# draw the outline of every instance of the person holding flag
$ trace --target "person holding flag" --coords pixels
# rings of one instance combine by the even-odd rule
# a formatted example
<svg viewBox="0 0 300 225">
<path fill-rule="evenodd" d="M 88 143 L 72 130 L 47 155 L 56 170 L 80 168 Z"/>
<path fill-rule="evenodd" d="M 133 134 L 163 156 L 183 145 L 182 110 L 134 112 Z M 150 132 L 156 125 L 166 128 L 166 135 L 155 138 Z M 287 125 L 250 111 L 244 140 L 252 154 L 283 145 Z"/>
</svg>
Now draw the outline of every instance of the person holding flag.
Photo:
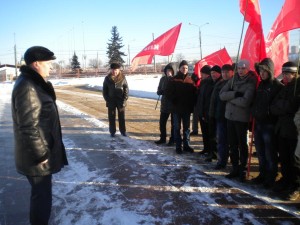
<svg viewBox="0 0 300 225">
<path fill-rule="evenodd" d="M 196 100 L 196 90 L 195 83 L 191 77 L 188 73 L 188 63 L 186 60 L 182 60 L 179 65 L 179 69 L 178 73 L 174 76 L 168 84 L 166 88 L 166 97 L 172 102 L 174 111 L 174 134 L 176 146 L 176 154 L 182 154 L 184 150 L 184 152 L 194 152 L 194 149 L 190 145 L 190 116 L 193 111 Z M 183 139 L 181 136 L 181 122 L 183 127 Z M 183 148 L 181 147 L 183 142 Z"/>
<path fill-rule="evenodd" d="M 164 74 L 161 78 L 158 86 L 157 93 L 159 96 L 163 96 L 161 97 L 160 118 L 159 124 L 160 134 L 160 139 L 154 143 L 159 144 L 165 144 L 167 135 L 166 129 L 166 125 L 169 117 L 171 114 L 171 135 L 168 144 L 170 146 L 174 144 L 174 133 L 173 122 L 172 103 L 166 98 L 165 91 L 167 85 L 171 79 L 174 75 L 174 71 L 172 63 L 167 64 L 164 69 Z"/>
<path fill-rule="evenodd" d="M 273 191 L 279 195 L 282 198 L 286 200 L 294 200 L 295 198 L 295 179 L 294 162 L 295 158 L 294 157 L 297 144 L 297 131 L 296 126 L 294 122 L 294 118 L 297 111 L 300 105 L 300 79 L 298 76 L 298 66 L 295 62 L 288 61 L 282 65 L 283 82 L 285 85 L 281 90 L 276 96 L 270 107 L 271 113 L 278 116 L 278 120 L 276 124 L 275 130 L 276 138 L 278 141 L 278 146 L 279 160 L 281 164 L 281 172 L 282 176 L 281 179 L 276 182 Z"/>
<path fill-rule="evenodd" d="M 238 177 L 241 182 L 245 182 L 246 176 L 246 170 L 247 166 L 248 154 L 247 133 L 249 125 L 250 117 L 250 109 L 255 95 L 256 85 L 258 80 L 255 72 L 250 70 L 250 64 L 248 60 L 242 59 L 237 63 L 237 72 L 225 85 L 220 92 L 220 98 L 222 101 L 226 101 L 225 117 L 227 120 L 227 126 L 229 149 L 232 166 L 231 172 L 227 175 L 225 177 L 230 179 Z"/>
</svg>

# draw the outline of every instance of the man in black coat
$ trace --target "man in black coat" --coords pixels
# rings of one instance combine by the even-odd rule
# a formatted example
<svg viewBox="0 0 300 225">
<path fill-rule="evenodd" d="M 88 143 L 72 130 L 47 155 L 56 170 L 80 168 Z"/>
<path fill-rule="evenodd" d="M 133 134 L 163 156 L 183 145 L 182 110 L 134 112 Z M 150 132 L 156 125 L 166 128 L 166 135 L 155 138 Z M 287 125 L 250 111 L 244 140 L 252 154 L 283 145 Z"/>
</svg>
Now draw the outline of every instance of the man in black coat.
<svg viewBox="0 0 300 225">
<path fill-rule="evenodd" d="M 294 117 L 299 107 L 300 103 L 300 80 L 297 73 L 298 71 L 298 67 L 296 63 L 288 61 L 282 65 L 283 82 L 285 85 L 281 90 L 276 96 L 273 101 L 270 107 L 271 113 L 279 117 L 278 118 L 275 129 L 276 138 L 278 142 L 279 160 L 281 164 L 281 168 L 282 178 L 275 183 L 273 190 L 275 192 L 281 197 L 288 200 L 293 200 L 293 195 L 295 192 L 294 181 L 295 183 L 294 158 L 297 142 L 297 131 L 296 126 L 294 122 Z"/>
<path fill-rule="evenodd" d="M 196 90 L 195 83 L 191 77 L 188 73 L 188 65 L 187 61 L 183 60 L 180 64 L 178 73 L 174 76 L 168 84 L 166 90 L 166 97 L 172 102 L 174 111 L 174 134 L 176 146 L 176 154 L 182 154 L 184 150 L 186 152 L 194 152 L 193 148 L 190 147 L 190 116 L 193 111 L 196 100 Z M 181 136 L 181 122 L 183 129 L 183 139 Z M 182 146 L 182 141 L 183 143 L 183 149 Z"/>
<path fill-rule="evenodd" d="M 51 61 L 55 59 L 54 53 L 46 48 L 39 46 L 30 47 L 25 53 L 24 58 L 27 65 L 20 68 L 21 74 L 18 78 L 14 86 L 12 94 L 12 115 L 14 128 L 15 144 L 15 160 L 17 171 L 21 174 L 26 176 L 31 186 L 30 211 L 30 223 L 33 225 L 43 225 L 47 224 L 50 217 L 52 204 L 52 174 L 59 172 L 63 166 L 68 164 L 64 145 L 62 141 L 61 127 L 57 107 L 55 102 L 56 98 L 52 84 L 45 80 L 52 68 Z"/>
<path fill-rule="evenodd" d="M 125 76 L 120 69 L 121 65 L 118 63 L 112 63 L 110 66 L 111 71 L 105 78 L 103 84 L 103 96 L 106 102 L 106 105 L 108 109 L 109 126 L 109 130 L 112 137 L 114 137 L 116 132 L 116 109 L 118 112 L 119 129 L 122 136 L 127 136 L 126 132 L 125 119 L 125 110 L 126 104 L 128 97 L 129 92 L 127 80 L 126 80 Z"/>
</svg>

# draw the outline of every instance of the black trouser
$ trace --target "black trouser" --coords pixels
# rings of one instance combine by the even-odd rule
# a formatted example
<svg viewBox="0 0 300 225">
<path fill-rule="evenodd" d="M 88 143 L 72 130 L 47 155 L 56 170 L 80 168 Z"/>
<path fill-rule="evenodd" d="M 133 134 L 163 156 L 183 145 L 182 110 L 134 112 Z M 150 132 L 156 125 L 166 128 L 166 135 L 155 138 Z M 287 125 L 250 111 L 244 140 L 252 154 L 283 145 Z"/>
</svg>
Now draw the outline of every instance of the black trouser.
<svg viewBox="0 0 300 225">
<path fill-rule="evenodd" d="M 50 217 L 52 204 L 52 175 L 47 175 L 49 176 L 40 176 L 36 177 L 28 176 L 27 177 L 28 180 L 31 185 L 30 209 L 30 221 L 31 225 L 47 225 Z"/>
<path fill-rule="evenodd" d="M 297 144 L 297 139 L 291 139 L 285 138 L 278 136 L 278 143 L 279 159 L 281 166 L 281 171 L 283 179 L 285 180 L 287 185 L 292 185 L 290 184 L 294 183 L 295 173 L 294 169 L 295 151 Z"/>
<path fill-rule="evenodd" d="M 121 133 L 125 133 L 126 132 L 125 121 L 125 107 L 120 108 L 118 107 L 109 107 L 108 110 L 109 126 L 109 130 L 111 134 L 115 134 L 116 132 L 116 108 L 118 112 L 118 115 L 119 129 Z"/>
<path fill-rule="evenodd" d="M 174 131 L 173 122 L 174 124 L 173 114 L 171 113 L 167 113 L 161 112 L 160 115 L 159 127 L 160 129 L 160 139 L 162 140 L 166 140 L 167 134 L 166 127 L 169 116 L 170 114 L 171 116 L 171 130 L 170 139 L 174 141 Z"/>
<path fill-rule="evenodd" d="M 201 130 L 203 143 L 204 147 L 204 151 L 206 152 L 210 152 L 210 148 L 209 131 L 209 127 L 208 122 L 204 120 L 201 118 L 199 118 Z"/>
<path fill-rule="evenodd" d="M 231 161 L 233 168 L 233 172 L 241 173 L 240 174 L 240 175 L 244 175 L 247 167 L 248 154 L 247 133 L 248 127 L 248 123 L 246 122 L 242 122 L 227 120 L 227 125 L 228 139 L 229 149 Z"/>
<path fill-rule="evenodd" d="M 210 144 L 209 151 L 209 157 L 216 157 L 217 155 L 217 148 L 216 131 L 216 120 L 213 118 L 209 118 L 208 126 L 209 140 L 209 146 Z"/>
</svg>

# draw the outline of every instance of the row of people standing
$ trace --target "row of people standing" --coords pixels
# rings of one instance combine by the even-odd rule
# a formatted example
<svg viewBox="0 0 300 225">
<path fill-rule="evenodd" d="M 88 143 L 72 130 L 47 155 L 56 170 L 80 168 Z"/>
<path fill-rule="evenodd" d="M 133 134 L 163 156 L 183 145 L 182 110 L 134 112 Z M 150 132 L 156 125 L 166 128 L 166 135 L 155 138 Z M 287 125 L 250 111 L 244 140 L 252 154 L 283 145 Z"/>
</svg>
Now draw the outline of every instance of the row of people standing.
<svg viewBox="0 0 300 225">
<path fill-rule="evenodd" d="M 215 66 L 213 67 L 205 66 L 201 68 L 201 75 L 202 79 L 199 88 L 195 88 L 196 78 L 184 72 L 186 61 L 180 62 L 179 71 L 174 77 L 169 77 L 163 93 L 168 101 L 172 103 L 173 108 L 168 114 L 174 114 L 174 131 L 177 154 L 183 151 L 194 152 L 190 145 L 190 114 L 197 111 L 201 129 L 204 147 L 200 154 L 206 154 L 205 161 L 210 162 L 214 159 L 218 159 L 215 169 L 225 169 L 229 156 L 233 169 L 225 176 L 230 179 L 236 178 L 243 183 L 246 179 L 246 172 L 248 160 L 248 142 L 247 133 L 254 123 L 255 145 L 259 161 L 259 175 L 251 182 L 262 185 L 266 188 L 272 188 L 276 192 L 280 192 L 285 198 L 294 199 L 299 193 L 295 171 L 294 154 L 297 142 L 297 132 L 293 119 L 299 106 L 299 97 L 300 91 L 297 78 L 297 65 L 292 62 L 285 63 L 282 68 L 283 79 L 282 83 L 274 77 L 274 64 L 268 57 L 257 64 L 257 74 L 250 70 L 249 60 L 240 60 L 236 65 L 236 74 L 232 65 Z M 282 178 L 275 183 L 278 172 L 278 162 L 280 162 Z M 180 135 L 181 121 L 183 126 L 183 139 Z M 166 122 L 161 125 L 166 126 Z M 183 150 L 181 145 L 183 140 Z"/>
</svg>

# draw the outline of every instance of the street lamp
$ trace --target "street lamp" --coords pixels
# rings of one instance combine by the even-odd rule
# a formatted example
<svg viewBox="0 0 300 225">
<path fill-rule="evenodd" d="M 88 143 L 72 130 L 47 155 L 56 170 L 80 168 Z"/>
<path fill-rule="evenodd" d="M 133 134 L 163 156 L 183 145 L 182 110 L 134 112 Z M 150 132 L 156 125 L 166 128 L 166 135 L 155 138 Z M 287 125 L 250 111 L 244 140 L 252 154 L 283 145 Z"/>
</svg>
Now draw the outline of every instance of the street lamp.
<svg viewBox="0 0 300 225">
<path fill-rule="evenodd" d="M 188 24 L 194 26 L 198 27 L 199 31 L 199 39 L 200 53 L 200 59 L 202 59 L 202 50 L 201 35 L 201 27 L 205 26 L 206 25 L 210 23 L 207 23 L 209 22 L 205 23 L 201 25 L 200 26 L 195 24 L 190 23 Z"/>
</svg>

